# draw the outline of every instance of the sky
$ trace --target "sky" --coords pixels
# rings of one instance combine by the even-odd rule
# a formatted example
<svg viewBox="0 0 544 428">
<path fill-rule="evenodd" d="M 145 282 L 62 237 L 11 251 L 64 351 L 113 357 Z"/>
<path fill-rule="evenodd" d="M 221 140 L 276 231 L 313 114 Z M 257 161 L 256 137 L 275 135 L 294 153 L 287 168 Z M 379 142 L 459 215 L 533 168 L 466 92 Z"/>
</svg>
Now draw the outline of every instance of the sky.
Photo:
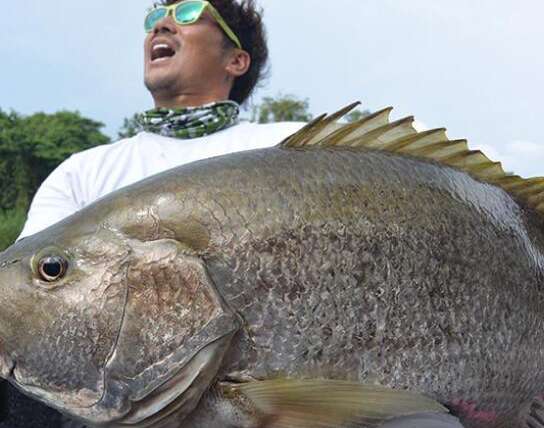
<svg viewBox="0 0 544 428">
<path fill-rule="evenodd" d="M 289 94 L 308 99 L 312 114 L 335 111 L 355 100 L 361 100 L 365 109 L 376 110 L 388 106 L 394 106 L 394 119 L 413 114 L 425 128 L 446 127 L 450 138 L 468 138 L 471 147 L 480 148 L 494 160 L 501 161 L 506 169 L 524 176 L 544 175 L 544 128 L 542 119 L 544 94 L 544 27 L 541 23 L 544 7 L 542 0 L 458 0 L 449 2 L 434 0 L 260 0 L 268 31 L 271 59 L 270 76 L 253 98 L 254 104 L 267 95 Z M 152 1 L 140 0 L 45 1 L 41 0 L 21 0 L 5 3 L 0 31 L 0 109 L 29 114 L 39 111 L 77 110 L 86 116 L 104 123 L 106 133 L 114 138 L 125 117 L 154 106 L 143 84 L 143 16 Z"/>
</svg>

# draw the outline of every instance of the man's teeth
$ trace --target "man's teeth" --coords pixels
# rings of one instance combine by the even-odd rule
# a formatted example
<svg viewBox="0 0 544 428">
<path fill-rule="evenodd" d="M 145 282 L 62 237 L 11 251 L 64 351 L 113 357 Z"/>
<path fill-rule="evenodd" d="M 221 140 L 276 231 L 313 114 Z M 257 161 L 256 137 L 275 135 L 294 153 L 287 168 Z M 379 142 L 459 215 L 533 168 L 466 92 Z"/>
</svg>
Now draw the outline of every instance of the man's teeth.
<svg viewBox="0 0 544 428">
<path fill-rule="evenodd" d="M 175 55 L 175 50 L 167 44 L 163 43 L 158 43 L 152 46 L 151 55 L 151 61 L 154 62 L 160 60 L 164 60 L 170 58 Z"/>
<path fill-rule="evenodd" d="M 153 47 L 153 51 L 155 51 L 159 49 L 170 49 L 168 45 L 164 44 L 158 44 L 154 46 Z"/>
</svg>

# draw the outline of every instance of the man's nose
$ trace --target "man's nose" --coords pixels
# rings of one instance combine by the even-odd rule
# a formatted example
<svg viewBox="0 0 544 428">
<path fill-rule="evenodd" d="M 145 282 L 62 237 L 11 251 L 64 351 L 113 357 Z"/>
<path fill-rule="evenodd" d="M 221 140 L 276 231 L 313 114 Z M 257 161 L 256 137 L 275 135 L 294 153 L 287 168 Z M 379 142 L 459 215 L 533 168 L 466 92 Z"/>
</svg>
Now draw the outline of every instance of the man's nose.
<svg viewBox="0 0 544 428">
<path fill-rule="evenodd" d="M 158 22 L 157 23 L 153 29 L 153 32 L 156 34 L 163 32 L 165 32 L 176 33 L 177 29 L 177 25 L 173 18 L 169 15 L 165 17 Z"/>
</svg>

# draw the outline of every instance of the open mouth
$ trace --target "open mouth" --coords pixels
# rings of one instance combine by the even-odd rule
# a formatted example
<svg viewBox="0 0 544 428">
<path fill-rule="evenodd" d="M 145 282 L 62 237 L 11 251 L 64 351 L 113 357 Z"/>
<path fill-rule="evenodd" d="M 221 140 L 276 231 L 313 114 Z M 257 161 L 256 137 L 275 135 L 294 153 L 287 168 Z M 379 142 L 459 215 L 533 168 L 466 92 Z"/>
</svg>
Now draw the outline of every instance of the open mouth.
<svg viewBox="0 0 544 428">
<path fill-rule="evenodd" d="M 151 62 L 163 61 L 174 56 L 176 51 L 168 45 L 164 43 L 157 43 L 152 46 L 151 53 Z"/>
</svg>

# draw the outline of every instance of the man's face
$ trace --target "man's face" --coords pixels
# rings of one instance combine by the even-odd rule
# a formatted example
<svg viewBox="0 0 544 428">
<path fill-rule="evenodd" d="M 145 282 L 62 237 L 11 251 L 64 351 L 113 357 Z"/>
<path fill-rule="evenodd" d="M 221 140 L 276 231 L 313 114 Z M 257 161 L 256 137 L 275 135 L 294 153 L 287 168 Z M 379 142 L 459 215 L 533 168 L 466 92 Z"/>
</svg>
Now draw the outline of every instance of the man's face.
<svg viewBox="0 0 544 428">
<path fill-rule="evenodd" d="M 145 55 L 145 84 L 154 97 L 163 96 L 193 95 L 213 90 L 214 85 L 225 80 L 228 76 L 225 70 L 226 60 L 223 32 L 209 13 L 205 12 L 197 22 L 189 25 L 178 25 L 170 15 L 160 21 L 147 36 L 144 43 Z"/>
</svg>

